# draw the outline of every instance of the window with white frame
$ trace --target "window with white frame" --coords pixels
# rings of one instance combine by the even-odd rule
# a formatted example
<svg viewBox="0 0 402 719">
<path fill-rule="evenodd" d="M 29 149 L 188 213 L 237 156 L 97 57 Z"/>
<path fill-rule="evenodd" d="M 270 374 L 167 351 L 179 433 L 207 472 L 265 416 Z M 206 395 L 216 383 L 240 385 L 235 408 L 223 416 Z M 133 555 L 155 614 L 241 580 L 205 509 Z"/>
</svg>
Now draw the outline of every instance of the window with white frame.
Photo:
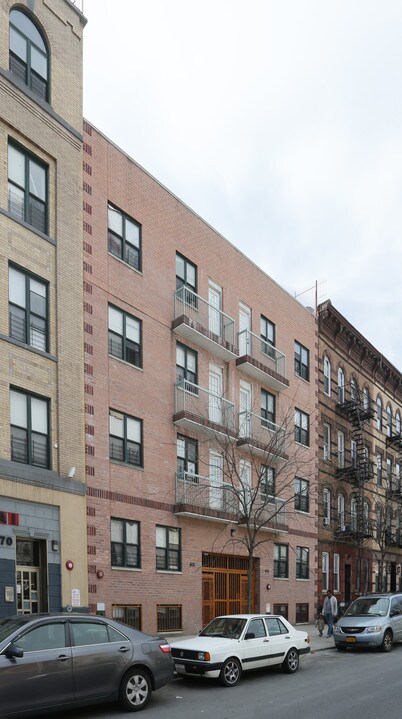
<svg viewBox="0 0 402 719">
<path fill-rule="evenodd" d="M 339 554 L 335 553 L 334 552 L 333 559 L 333 591 L 335 592 L 339 592 L 340 584 L 339 562 Z"/>
<path fill-rule="evenodd" d="M 140 568 L 140 559 L 139 522 L 122 519 L 111 518 L 111 563 L 113 567 L 136 568 Z"/>
<path fill-rule="evenodd" d="M 379 451 L 377 451 L 376 458 L 377 481 L 377 486 L 382 486 L 382 453 Z"/>
<path fill-rule="evenodd" d="M 382 431 L 382 401 L 380 397 L 377 398 L 376 409 L 377 407 L 376 422 L 377 430 Z"/>
<path fill-rule="evenodd" d="M 49 427 L 50 405 L 49 400 L 14 389 L 10 390 L 10 418 L 11 440 L 11 460 L 43 468 L 50 469 L 50 438 Z"/>
<path fill-rule="evenodd" d="M 344 468 L 345 464 L 345 436 L 343 431 L 338 431 L 338 467 L 340 468 Z"/>
<path fill-rule="evenodd" d="M 262 497 L 264 502 L 269 500 L 270 498 L 275 499 L 275 468 L 270 466 L 262 465 L 260 472 L 260 489 Z"/>
<path fill-rule="evenodd" d="M 323 521 L 324 525 L 329 525 L 331 520 L 331 494 L 329 488 L 323 488 Z"/>
<path fill-rule="evenodd" d="M 356 498 L 352 498 L 351 501 L 351 527 L 352 531 L 356 532 L 357 531 L 358 509 L 357 502 Z"/>
<path fill-rule="evenodd" d="M 387 489 L 392 489 L 392 473 L 393 467 L 392 458 L 389 456 L 387 456 L 386 461 L 386 479 Z"/>
<path fill-rule="evenodd" d="M 328 396 L 332 395 L 331 394 L 331 364 L 329 358 L 325 354 L 323 363 L 324 381 L 324 393 Z"/>
<path fill-rule="evenodd" d="M 392 409 L 390 405 L 387 405 L 386 412 L 386 417 L 387 427 L 386 429 L 387 437 L 391 437 L 392 435 L 392 424 L 393 420 L 392 413 Z"/>
<path fill-rule="evenodd" d="M 156 570 L 173 571 L 181 571 L 181 544 L 180 529 L 164 526 L 156 526 Z"/>
<path fill-rule="evenodd" d="M 369 391 L 367 387 L 364 387 L 363 390 L 363 407 L 366 411 L 370 409 L 370 396 Z"/>
<path fill-rule="evenodd" d="M 400 435 L 401 433 L 401 415 L 399 411 L 400 410 L 397 410 L 395 416 L 395 427 L 396 435 Z"/>
<path fill-rule="evenodd" d="M 351 399 L 353 402 L 357 402 L 358 398 L 358 386 L 357 382 L 355 378 L 351 378 L 350 385 Z"/>
<path fill-rule="evenodd" d="M 9 270 L 9 333 L 10 337 L 34 348 L 46 352 L 48 349 L 48 283 L 44 282 L 19 268 L 10 265 Z"/>
<path fill-rule="evenodd" d="M 339 404 L 343 404 L 345 400 L 345 378 L 344 371 L 340 366 L 338 369 L 338 402 Z"/>
<path fill-rule="evenodd" d="M 351 464 L 352 468 L 356 468 L 357 464 L 357 445 L 356 441 L 352 439 L 351 442 Z"/>
<path fill-rule="evenodd" d="M 323 430 L 323 453 L 324 461 L 330 461 L 331 457 L 331 429 L 330 424 L 324 423 Z"/>
<path fill-rule="evenodd" d="M 294 367 L 296 376 L 300 377 L 309 382 L 309 350 L 300 343 L 296 341 L 294 343 Z"/>
<path fill-rule="evenodd" d="M 340 530 L 343 531 L 345 530 L 345 498 L 344 496 L 341 492 L 338 496 L 338 525 Z"/>
<path fill-rule="evenodd" d="M 109 305 L 108 310 L 108 348 L 109 354 L 137 367 L 142 367 L 141 344 L 141 321 L 116 307 Z"/>
<path fill-rule="evenodd" d="M 324 592 L 328 591 L 329 587 L 329 556 L 328 552 L 323 552 L 322 555 L 322 591 Z"/>
</svg>

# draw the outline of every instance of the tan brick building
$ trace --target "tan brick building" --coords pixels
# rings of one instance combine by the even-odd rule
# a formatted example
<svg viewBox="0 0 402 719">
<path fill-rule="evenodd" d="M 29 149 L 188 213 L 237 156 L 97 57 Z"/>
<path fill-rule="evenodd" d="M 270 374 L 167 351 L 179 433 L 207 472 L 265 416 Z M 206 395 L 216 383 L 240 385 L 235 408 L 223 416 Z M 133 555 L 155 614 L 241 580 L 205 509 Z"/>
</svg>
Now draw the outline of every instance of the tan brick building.
<svg viewBox="0 0 402 719">
<path fill-rule="evenodd" d="M 282 611 L 292 622 L 311 620 L 315 612 L 317 523 L 316 484 L 317 408 L 316 376 L 317 344 L 315 317 L 211 227 L 86 121 L 84 127 L 84 278 L 86 451 L 87 455 L 89 600 L 91 611 L 104 611 L 147 630 L 196 632 L 211 616 L 247 608 L 247 553 L 243 541 L 246 531 L 242 514 L 262 506 L 265 497 L 266 526 L 257 534 L 265 542 L 255 549 L 251 597 L 254 610 Z M 242 513 L 234 487 L 247 487 Z M 259 480 L 258 498 L 252 493 Z"/>
<path fill-rule="evenodd" d="M 69 605 L 84 608 L 88 605 L 87 586 L 84 409 L 82 195 L 82 37 L 85 20 L 76 7 L 66 0 L 12 2 L 0 0 L 0 432 L 0 616 L 21 612 L 55 610 Z M 70 561 L 74 566 L 69 571 L 65 565 Z"/>
<path fill-rule="evenodd" d="M 322 605 L 323 597 L 328 587 L 333 590 L 339 601 L 348 603 L 362 593 L 379 590 L 393 591 L 402 589 L 401 480 L 402 447 L 401 430 L 402 396 L 402 375 L 380 352 L 367 341 L 330 302 L 326 300 L 318 309 L 319 335 L 319 403 L 320 407 L 319 458 L 320 504 L 319 539 L 319 569 L 318 602 Z"/>
</svg>

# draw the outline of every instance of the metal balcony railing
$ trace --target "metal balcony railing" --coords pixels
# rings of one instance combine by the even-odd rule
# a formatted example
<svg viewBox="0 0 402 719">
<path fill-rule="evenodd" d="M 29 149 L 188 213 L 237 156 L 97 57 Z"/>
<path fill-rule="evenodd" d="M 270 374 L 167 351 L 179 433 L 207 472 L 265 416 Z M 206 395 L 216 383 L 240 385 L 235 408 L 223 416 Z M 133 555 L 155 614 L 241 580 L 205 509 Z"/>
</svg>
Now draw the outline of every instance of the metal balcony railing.
<svg viewBox="0 0 402 719">
<path fill-rule="evenodd" d="M 235 323 L 233 319 L 184 285 L 175 291 L 173 330 L 177 333 L 190 339 L 197 344 L 226 359 L 230 359 L 238 355 L 235 345 Z"/>
<path fill-rule="evenodd" d="M 277 496 L 270 496 L 260 493 L 258 497 L 256 496 L 253 502 L 247 502 L 247 498 L 241 503 L 241 511 L 243 515 L 239 520 L 239 524 L 245 523 L 245 514 L 248 518 L 248 521 L 255 522 L 256 526 L 263 528 L 285 531 L 287 527 L 286 522 L 286 501 Z"/>
<path fill-rule="evenodd" d="M 237 516 L 238 510 L 238 503 L 236 495 L 231 484 L 225 483 L 216 478 L 209 478 L 185 472 L 176 474 L 176 512 L 183 511 L 190 513 L 197 513 L 197 509 L 201 510 L 204 515 L 213 510 L 214 515 L 221 513 Z"/>
<path fill-rule="evenodd" d="M 274 456 L 283 457 L 285 453 L 285 429 L 274 423 L 250 411 L 246 410 L 239 413 L 238 442 L 239 446 L 247 444 L 251 448 L 260 453 Z"/>
<path fill-rule="evenodd" d="M 281 385 L 289 386 L 286 379 L 286 358 L 285 354 L 259 336 L 247 329 L 238 332 L 238 339 L 239 357 L 237 364 L 241 364 L 240 360 L 244 357 L 248 357 L 267 369 L 282 379 Z"/>
<path fill-rule="evenodd" d="M 223 434 L 233 435 L 235 428 L 235 407 L 233 403 L 214 393 L 200 386 L 190 382 L 184 379 L 175 385 L 175 394 L 174 423 L 183 424 L 190 422 L 206 430 L 216 430 Z"/>
</svg>

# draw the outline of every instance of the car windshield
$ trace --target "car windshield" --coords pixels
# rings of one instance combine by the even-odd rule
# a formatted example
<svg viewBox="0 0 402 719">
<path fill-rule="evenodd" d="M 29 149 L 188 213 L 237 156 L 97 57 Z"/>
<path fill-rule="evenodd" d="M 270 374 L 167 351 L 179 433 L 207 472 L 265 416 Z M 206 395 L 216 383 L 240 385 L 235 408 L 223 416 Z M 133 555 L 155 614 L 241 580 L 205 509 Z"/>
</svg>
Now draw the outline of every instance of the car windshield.
<svg viewBox="0 0 402 719">
<path fill-rule="evenodd" d="M 239 639 L 246 623 L 245 619 L 234 617 L 219 617 L 215 619 L 200 632 L 200 636 L 209 637 L 223 637 L 233 639 Z"/>
<path fill-rule="evenodd" d="M 386 616 L 389 608 L 389 599 L 386 597 L 363 597 L 354 601 L 347 610 L 344 616 Z"/>
</svg>

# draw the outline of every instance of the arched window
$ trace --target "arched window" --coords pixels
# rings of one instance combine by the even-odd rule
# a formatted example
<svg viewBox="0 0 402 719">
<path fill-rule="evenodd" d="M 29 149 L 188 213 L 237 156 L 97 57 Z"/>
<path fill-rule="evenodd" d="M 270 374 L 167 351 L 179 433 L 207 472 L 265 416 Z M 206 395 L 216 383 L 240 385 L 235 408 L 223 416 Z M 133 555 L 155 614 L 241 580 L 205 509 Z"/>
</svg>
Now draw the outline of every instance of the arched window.
<svg viewBox="0 0 402 719">
<path fill-rule="evenodd" d="M 331 494 L 329 488 L 324 488 L 323 493 L 323 521 L 324 525 L 329 525 L 331 520 Z"/>
<path fill-rule="evenodd" d="M 381 397 L 378 397 L 377 400 L 377 420 L 376 418 L 377 429 L 382 432 L 382 402 Z"/>
<path fill-rule="evenodd" d="M 338 402 L 339 404 L 343 404 L 345 400 L 345 376 L 342 367 L 338 368 Z"/>
<path fill-rule="evenodd" d="M 331 366 L 329 358 L 326 356 L 324 356 L 324 360 L 323 364 L 324 368 L 324 394 L 328 395 L 329 397 L 331 394 Z"/>
<path fill-rule="evenodd" d="M 399 411 L 398 409 L 395 415 L 395 430 L 397 435 L 400 435 L 401 433 L 401 416 Z"/>
<path fill-rule="evenodd" d="M 387 405 L 386 412 L 386 418 L 387 426 L 386 433 L 387 431 L 387 436 L 390 437 L 392 436 L 392 409 L 390 405 Z"/>
<path fill-rule="evenodd" d="M 365 411 L 368 411 L 370 408 L 370 396 L 369 391 L 367 387 L 364 387 L 363 390 L 363 407 Z"/>
<path fill-rule="evenodd" d="M 345 498 L 343 494 L 339 494 L 338 497 L 338 525 L 340 530 L 343 531 L 345 530 Z"/>
<path fill-rule="evenodd" d="M 352 401 L 357 402 L 358 398 L 358 386 L 357 382 L 355 378 L 352 378 L 350 382 L 350 386 L 351 398 Z"/>
<path fill-rule="evenodd" d="M 364 529 L 364 533 L 366 537 L 370 535 L 369 516 L 369 505 L 367 501 L 364 501 L 363 506 L 363 515 Z"/>
<path fill-rule="evenodd" d="M 34 93 L 44 100 L 48 100 L 49 89 L 48 82 L 49 63 L 48 50 L 43 37 L 41 33 L 27 14 L 19 9 L 12 9 L 10 13 L 10 40 L 9 55 L 10 71 L 29 87 Z"/>
</svg>

